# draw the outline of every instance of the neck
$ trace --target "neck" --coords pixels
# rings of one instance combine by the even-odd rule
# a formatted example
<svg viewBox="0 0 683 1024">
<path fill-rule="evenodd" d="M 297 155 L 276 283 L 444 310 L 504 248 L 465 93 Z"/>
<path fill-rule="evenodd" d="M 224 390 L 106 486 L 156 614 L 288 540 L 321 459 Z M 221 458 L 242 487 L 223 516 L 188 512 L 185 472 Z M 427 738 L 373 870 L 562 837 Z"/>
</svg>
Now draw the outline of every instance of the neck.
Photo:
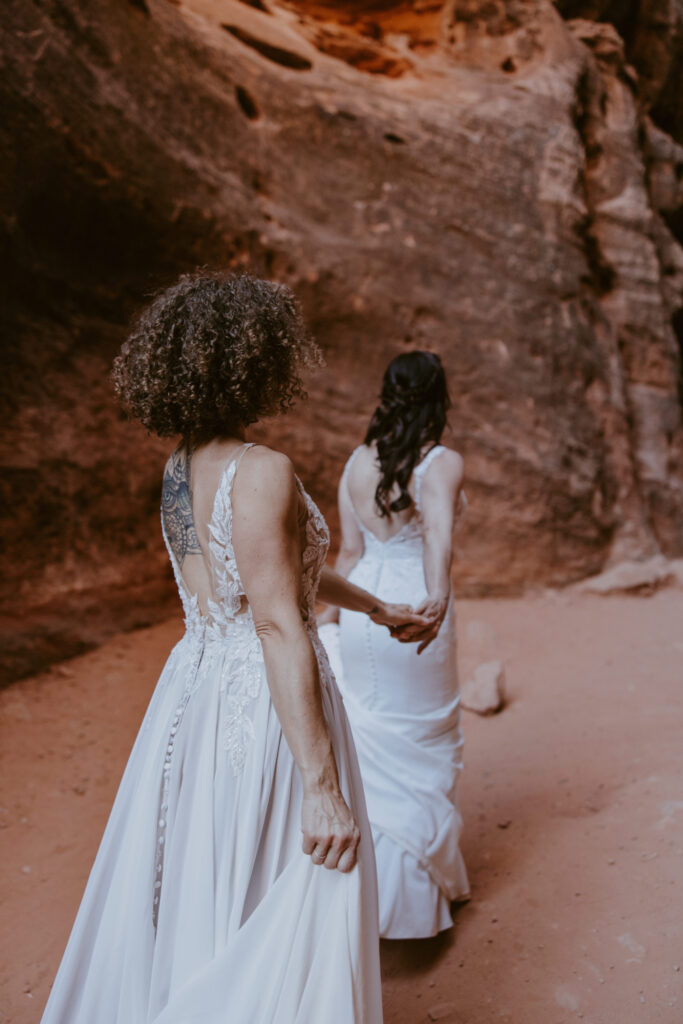
<svg viewBox="0 0 683 1024">
<path fill-rule="evenodd" d="M 239 428 L 217 437 L 205 443 L 196 445 L 187 445 L 187 451 L 194 453 L 201 451 L 211 451 L 217 448 L 222 449 L 227 445 L 233 445 L 237 447 L 247 442 L 246 433 L 245 429 Z"/>
<path fill-rule="evenodd" d="M 238 427 L 230 430 L 229 432 L 214 439 L 217 443 L 226 443 L 235 442 L 244 443 L 247 441 L 246 434 L 246 428 Z"/>
</svg>

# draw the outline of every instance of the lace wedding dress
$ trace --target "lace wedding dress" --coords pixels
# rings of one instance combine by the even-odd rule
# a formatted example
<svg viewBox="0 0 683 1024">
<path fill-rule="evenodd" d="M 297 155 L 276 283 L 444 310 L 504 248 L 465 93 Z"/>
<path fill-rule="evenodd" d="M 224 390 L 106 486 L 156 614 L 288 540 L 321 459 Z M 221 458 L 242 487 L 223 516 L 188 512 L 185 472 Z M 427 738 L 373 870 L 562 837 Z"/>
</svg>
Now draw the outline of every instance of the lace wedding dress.
<svg viewBox="0 0 683 1024">
<path fill-rule="evenodd" d="M 315 866 L 301 851 L 301 781 L 271 702 L 261 647 L 239 576 L 231 539 L 231 493 L 237 466 L 248 445 L 225 468 L 216 494 L 209 528 L 210 548 L 203 561 L 211 591 L 200 597 L 189 588 L 175 552 L 200 551 L 194 526 L 187 464 L 179 452 L 168 461 L 162 524 L 185 614 L 186 633 L 168 657 L 132 751 L 44 1016 L 42 1024 L 310 1024 L 314 1021 L 381 1024 L 376 878 L 371 841 L 361 840 L 358 865 L 349 875 Z M 320 512 L 299 483 L 308 514 L 302 572 L 310 638 L 318 657 L 324 712 L 332 738 L 342 789 L 364 836 L 370 836 L 356 758 L 344 709 L 315 625 L 314 600 L 328 545 L 328 531 Z"/>
<path fill-rule="evenodd" d="M 462 825 L 457 799 L 463 741 L 459 723 L 460 701 L 457 676 L 455 624 L 452 605 L 435 640 L 418 656 L 416 644 L 401 644 L 363 615 L 341 610 L 337 653 L 333 631 L 327 626 L 321 628 L 338 680 L 355 740 L 374 840 L 379 886 L 380 934 L 387 938 L 427 937 L 453 925 L 449 902 L 468 896 L 468 880 L 458 841 Z M 423 475 L 445 449 L 436 445 L 413 470 L 415 513 L 399 532 L 384 543 L 353 513 L 364 540 L 364 552 L 348 579 L 384 600 L 418 605 L 427 597 L 424 576 L 420 492 Z M 347 481 L 355 451 L 345 466 L 343 481 Z"/>
</svg>

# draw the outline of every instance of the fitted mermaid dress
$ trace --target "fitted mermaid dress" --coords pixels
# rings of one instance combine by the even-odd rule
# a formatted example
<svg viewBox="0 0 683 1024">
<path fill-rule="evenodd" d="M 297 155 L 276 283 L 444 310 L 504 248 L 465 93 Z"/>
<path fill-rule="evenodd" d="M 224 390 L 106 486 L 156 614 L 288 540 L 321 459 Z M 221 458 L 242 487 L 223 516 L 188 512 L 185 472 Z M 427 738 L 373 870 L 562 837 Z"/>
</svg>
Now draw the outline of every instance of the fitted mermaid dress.
<svg viewBox="0 0 683 1024">
<path fill-rule="evenodd" d="M 468 880 L 459 845 L 462 823 L 457 796 L 463 749 L 456 656 L 455 620 L 451 604 L 436 639 L 418 656 L 416 644 L 401 644 L 363 614 L 340 611 L 338 680 L 356 744 L 375 847 L 379 886 L 380 934 L 387 938 L 429 937 L 452 925 L 450 902 L 468 897 Z M 436 445 L 414 469 L 415 513 L 401 531 L 383 543 L 354 515 L 363 537 L 364 553 L 349 575 L 350 581 L 387 601 L 418 605 L 427 597 L 423 566 L 423 534 L 420 500 L 421 477 L 445 449 Z M 355 453 L 344 470 L 347 475 Z"/>
</svg>

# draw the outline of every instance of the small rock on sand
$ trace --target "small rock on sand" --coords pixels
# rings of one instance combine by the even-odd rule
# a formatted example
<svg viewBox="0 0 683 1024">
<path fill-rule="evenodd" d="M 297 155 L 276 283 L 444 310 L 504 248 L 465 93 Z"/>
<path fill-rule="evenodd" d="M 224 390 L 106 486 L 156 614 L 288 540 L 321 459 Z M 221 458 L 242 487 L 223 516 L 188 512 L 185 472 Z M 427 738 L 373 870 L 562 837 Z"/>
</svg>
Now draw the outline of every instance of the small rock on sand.
<svg viewBox="0 0 683 1024">
<path fill-rule="evenodd" d="M 430 1008 L 428 1011 L 428 1017 L 431 1022 L 453 1020 L 452 1016 L 456 1009 L 455 1004 L 453 1003 L 443 1003 Z"/>
<path fill-rule="evenodd" d="M 669 560 L 660 555 L 643 561 L 625 561 L 598 575 L 585 580 L 578 585 L 581 591 L 602 595 L 633 593 L 643 595 L 651 594 L 661 587 L 675 583 L 683 584 L 683 560 Z"/>
<path fill-rule="evenodd" d="M 491 714 L 501 709 L 504 703 L 505 677 L 504 667 L 500 661 L 489 661 L 477 667 L 472 677 L 463 686 L 461 690 L 461 701 L 464 708 L 482 715 Z"/>
</svg>

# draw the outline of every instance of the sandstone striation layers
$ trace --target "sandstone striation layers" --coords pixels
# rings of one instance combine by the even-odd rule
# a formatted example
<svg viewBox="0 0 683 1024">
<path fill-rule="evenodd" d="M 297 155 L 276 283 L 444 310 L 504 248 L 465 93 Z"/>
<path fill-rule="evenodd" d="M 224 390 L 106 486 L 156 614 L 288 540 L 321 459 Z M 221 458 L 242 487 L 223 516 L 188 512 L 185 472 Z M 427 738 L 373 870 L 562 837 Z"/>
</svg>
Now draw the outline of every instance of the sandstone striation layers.
<svg viewBox="0 0 683 1024">
<path fill-rule="evenodd" d="M 533 584 L 557 585 L 595 573 L 617 560 L 683 553 L 683 434 L 681 423 L 683 307 L 683 1 L 646 0 L 618 5 L 598 0 L 466 0 L 332 4 L 255 0 L 7 0 L 3 19 L 0 201 L 3 272 L 2 601 L 4 669 L 13 676 L 95 642 L 110 630 L 159 619 L 175 602 L 158 529 L 159 476 L 165 447 L 120 417 L 109 391 L 108 368 L 133 310 L 150 291 L 197 264 L 255 270 L 293 286 L 328 357 L 328 368 L 310 383 L 310 403 L 260 433 L 286 447 L 334 526 L 334 491 L 343 460 L 361 437 L 387 360 L 405 347 L 431 346 L 443 355 L 455 398 L 449 438 L 466 456 L 470 509 L 459 533 L 455 578 L 459 593 L 502 593 Z"/>
</svg>

